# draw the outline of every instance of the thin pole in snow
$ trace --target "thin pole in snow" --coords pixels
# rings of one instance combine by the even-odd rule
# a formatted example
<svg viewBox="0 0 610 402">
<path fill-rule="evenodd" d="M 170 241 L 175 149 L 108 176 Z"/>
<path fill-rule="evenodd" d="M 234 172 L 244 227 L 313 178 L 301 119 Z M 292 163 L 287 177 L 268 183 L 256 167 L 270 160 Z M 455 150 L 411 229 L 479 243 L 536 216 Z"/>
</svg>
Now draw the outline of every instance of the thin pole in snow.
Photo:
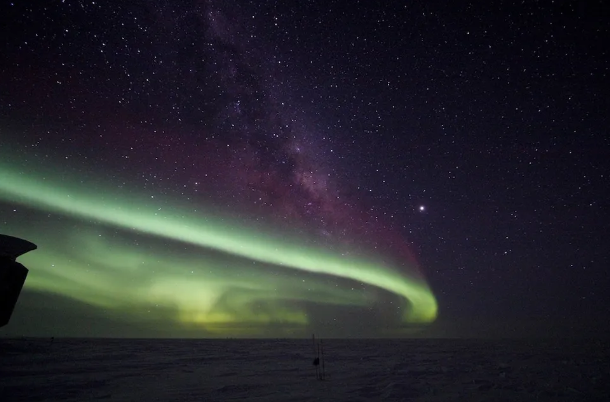
<svg viewBox="0 0 610 402">
<path fill-rule="evenodd" d="M 315 357 L 313 361 L 313 365 L 315 366 L 316 374 L 316 379 L 321 380 L 325 380 L 325 367 L 323 345 L 322 340 L 316 343 L 315 334 L 312 334 L 312 339 L 314 355 Z M 320 372 L 320 362 L 322 366 Z"/>
<path fill-rule="evenodd" d="M 317 349 L 315 339 L 315 334 L 312 334 L 312 339 L 314 355 L 313 365 L 315 366 L 316 379 L 319 379 L 320 375 L 319 370 L 320 359 L 318 347 Z"/>
</svg>

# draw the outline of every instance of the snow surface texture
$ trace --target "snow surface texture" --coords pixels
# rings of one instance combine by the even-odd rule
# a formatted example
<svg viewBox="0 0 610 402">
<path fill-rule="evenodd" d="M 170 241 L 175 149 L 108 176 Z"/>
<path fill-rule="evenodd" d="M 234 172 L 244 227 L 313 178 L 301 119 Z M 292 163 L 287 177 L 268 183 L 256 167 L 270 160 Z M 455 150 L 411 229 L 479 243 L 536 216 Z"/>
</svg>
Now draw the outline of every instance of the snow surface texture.
<svg viewBox="0 0 610 402">
<path fill-rule="evenodd" d="M 129 340 L 81 339 L 0 339 L 0 401 L 80 401 L 93 400 L 128 401 L 610 401 L 610 354 L 607 342 L 560 341 L 391 340 L 324 340 L 327 380 L 316 381 L 312 340 Z"/>
</svg>

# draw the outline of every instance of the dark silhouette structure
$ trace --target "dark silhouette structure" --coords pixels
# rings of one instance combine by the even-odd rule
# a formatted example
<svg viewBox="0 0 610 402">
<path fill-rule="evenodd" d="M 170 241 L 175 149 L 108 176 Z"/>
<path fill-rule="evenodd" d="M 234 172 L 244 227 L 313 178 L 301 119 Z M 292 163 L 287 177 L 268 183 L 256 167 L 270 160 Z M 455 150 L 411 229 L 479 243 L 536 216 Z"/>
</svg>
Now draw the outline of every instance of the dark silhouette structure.
<svg viewBox="0 0 610 402">
<path fill-rule="evenodd" d="M 321 339 L 317 344 L 315 338 L 315 334 L 312 334 L 313 347 L 314 351 L 314 355 L 316 356 L 313 361 L 313 365 L 315 366 L 316 374 L 316 379 L 320 380 L 324 380 L 326 378 L 325 369 L 324 354 L 323 345 Z M 321 363 L 321 368 L 319 367 Z"/>
<path fill-rule="evenodd" d="M 8 324 L 14 308 L 26 279 L 28 273 L 28 269 L 16 261 L 17 257 L 36 249 L 36 245 L 28 241 L 14 237 L 0 234 L 0 327 Z"/>
</svg>

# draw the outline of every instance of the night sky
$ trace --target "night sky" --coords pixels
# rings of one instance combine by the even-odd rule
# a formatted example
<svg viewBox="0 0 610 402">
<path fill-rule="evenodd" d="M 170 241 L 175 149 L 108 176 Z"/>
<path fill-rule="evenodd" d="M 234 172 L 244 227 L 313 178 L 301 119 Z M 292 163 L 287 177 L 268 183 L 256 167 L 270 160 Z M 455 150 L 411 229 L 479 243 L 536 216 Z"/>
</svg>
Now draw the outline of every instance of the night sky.
<svg viewBox="0 0 610 402">
<path fill-rule="evenodd" d="M 38 244 L 38 249 L 18 259 L 31 270 L 11 322 L 0 335 L 183 337 L 264 337 L 307 336 L 313 332 L 325 337 L 402 337 L 597 336 L 610 331 L 610 218 L 608 207 L 610 169 L 608 15 L 603 1 L 508 2 L 364 1 L 221 1 L 207 0 L 68 1 L 2 2 L 0 77 L 0 233 L 24 238 Z"/>
</svg>

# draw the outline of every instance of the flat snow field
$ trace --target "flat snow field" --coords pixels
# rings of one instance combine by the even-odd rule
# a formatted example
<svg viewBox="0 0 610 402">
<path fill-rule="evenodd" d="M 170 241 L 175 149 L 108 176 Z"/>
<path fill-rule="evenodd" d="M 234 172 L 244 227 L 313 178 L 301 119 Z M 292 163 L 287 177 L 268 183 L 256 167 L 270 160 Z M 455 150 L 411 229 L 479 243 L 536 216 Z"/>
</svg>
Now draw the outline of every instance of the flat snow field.
<svg viewBox="0 0 610 402">
<path fill-rule="evenodd" d="M 540 340 L 344 340 L 324 339 L 326 380 L 316 380 L 312 340 L 173 340 L 143 339 L 36 339 L 0 339 L 0 401 L 201 401 L 512 401 L 610 401 L 610 341 Z"/>
</svg>

